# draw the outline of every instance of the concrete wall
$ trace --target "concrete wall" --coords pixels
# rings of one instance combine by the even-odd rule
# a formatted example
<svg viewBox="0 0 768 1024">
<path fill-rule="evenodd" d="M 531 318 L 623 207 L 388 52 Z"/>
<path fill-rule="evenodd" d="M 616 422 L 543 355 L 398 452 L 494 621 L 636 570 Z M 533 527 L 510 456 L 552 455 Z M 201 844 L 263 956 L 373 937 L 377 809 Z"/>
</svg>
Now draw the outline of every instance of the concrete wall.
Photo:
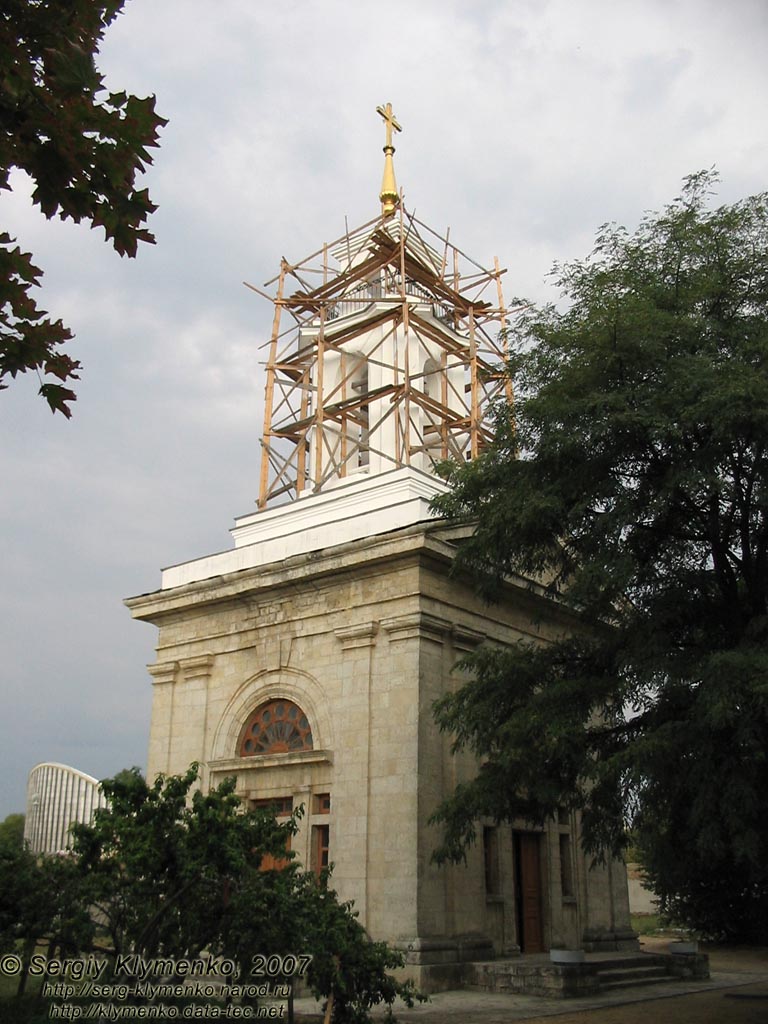
<svg viewBox="0 0 768 1024">
<path fill-rule="evenodd" d="M 27 808 L 25 821 L 24 838 L 33 853 L 53 854 L 66 850 L 70 843 L 69 829 L 73 823 L 90 823 L 96 809 L 105 806 L 106 802 L 96 779 L 68 766 L 55 763 L 42 763 L 35 766 L 29 773 L 27 791 Z"/>
</svg>

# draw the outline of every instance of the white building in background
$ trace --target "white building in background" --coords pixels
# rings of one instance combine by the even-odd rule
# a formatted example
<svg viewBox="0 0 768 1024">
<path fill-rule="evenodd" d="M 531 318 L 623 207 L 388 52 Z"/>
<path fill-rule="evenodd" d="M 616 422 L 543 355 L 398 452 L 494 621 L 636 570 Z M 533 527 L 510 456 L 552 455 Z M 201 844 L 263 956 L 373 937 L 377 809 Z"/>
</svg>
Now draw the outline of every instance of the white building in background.
<svg viewBox="0 0 768 1024">
<path fill-rule="evenodd" d="M 56 763 L 40 763 L 30 771 L 27 790 L 27 806 L 24 837 L 33 853 L 56 853 L 67 849 L 69 845 L 69 828 L 76 822 L 89 823 L 96 809 L 106 805 L 106 800 L 99 788 L 99 781 L 74 768 Z"/>
</svg>

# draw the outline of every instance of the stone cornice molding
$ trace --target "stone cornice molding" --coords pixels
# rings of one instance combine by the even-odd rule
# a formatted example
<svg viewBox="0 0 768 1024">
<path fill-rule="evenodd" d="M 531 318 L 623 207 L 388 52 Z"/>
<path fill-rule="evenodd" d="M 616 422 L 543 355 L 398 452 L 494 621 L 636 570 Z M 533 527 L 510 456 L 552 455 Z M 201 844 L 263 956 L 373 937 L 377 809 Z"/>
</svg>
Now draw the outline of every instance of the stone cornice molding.
<svg viewBox="0 0 768 1024">
<path fill-rule="evenodd" d="M 343 650 L 370 647 L 375 644 L 375 640 L 379 627 L 379 623 L 375 621 L 338 628 L 334 632 Z"/>
<path fill-rule="evenodd" d="M 210 677 L 215 659 L 212 654 L 204 654 L 180 660 L 179 664 L 186 681 L 200 680 L 207 681 Z"/>
<path fill-rule="evenodd" d="M 306 751 L 259 755 L 252 757 L 243 757 L 219 759 L 208 761 L 209 771 L 218 773 L 223 772 L 239 773 L 245 771 L 258 770 L 283 767 L 293 765 L 317 763 L 333 763 L 333 755 L 331 751 L 319 749 Z"/>
<path fill-rule="evenodd" d="M 426 523 L 386 532 L 357 541 L 347 541 L 319 551 L 296 555 L 255 567 L 238 569 L 230 573 L 126 599 L 125 603 L 135 618 L 147 621 L 172 620 L 176 614 L 207 605 L 231 601 L 244 602 L 243 620 L 246 625 L 259 626 L 264 625 L 262 606 L 285 601 L 285 593 L 306 585 L 306 581 L 329 578 L 344 572 L 363 573 L 377 571 L 382 564 L 392 568 L 409 560 L 418 560 L 428 548 L 447 546 L 433 540 Z"/>
<path fill-rule="evenodd" d="M 174 683 L 179 664 L 176 660 L 172 662 L 162 663 L 148 665 L 147 669 L 149 673 L 153 678 L 153 685 L 158 685 Z"/>
<path fill-rule="evenodd" d="M 487 639 L 485 634 L 480 631 L 460 625 L 454 625 L 452 628 L 452 635 L 453 645 L 456 650 L 470 652 L 474 650 Z"/>
<path fill-rule="evenodd" d="M 424 612 L 414 612 L 382 620 L 381 625 L 388 633 L 391 642 L 415 638 L 428 639 L 438 643 L 444 643 L 453 628 L 453 623 L 446 619 Z"/>
</svg>

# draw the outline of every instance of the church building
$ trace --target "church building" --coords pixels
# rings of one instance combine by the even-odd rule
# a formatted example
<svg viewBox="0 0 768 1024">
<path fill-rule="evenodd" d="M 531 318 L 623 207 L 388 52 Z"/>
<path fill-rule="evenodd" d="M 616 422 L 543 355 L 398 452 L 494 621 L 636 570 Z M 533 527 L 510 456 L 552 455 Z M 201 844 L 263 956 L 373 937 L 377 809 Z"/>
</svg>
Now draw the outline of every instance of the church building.
<svg viewBox="0 0 768 1024">
<path fill-rule="evenodd" d="M 149 667 L 154 690 L 147 776 L 182 773 L 198 760 L 205 788 L 234 775 L 243 802 L 273 807 L 279 815 L 305 807 L 292 847 L 306 868 L 317 871 L 332 861 L 332 883 L 342 899 L 352 901 L 370 935 L 405 949 L 411 975 L 428 990 L 452 986 L 463 961 L 546 951 L 553 947 L 614 950 L 634 947 L 623 864 L 592 867 L 580 850 L 578 818 L 565 813 L 545 829 L 481 822 L 466 865 L 438 867 L 430 861 L 439 836 L 427 819 L 458 782 L 472 777 L 477 767 L 469 753 L 451 754 L 451 737 L 438 732 L 432 713 L 433 701 L 462 682 L 454 667 L 460 657 L 481 643 L 508 644 L 524 636 L 544 642 L 574 627 L 571 616 L 528 580 L 509 580 L 503 602 L 488 608 L 475 594 L 471 580 L 450 574 L 458 541 L 466 530 L 434 519 L 428 506 L 447 487 L 433 471 L 438 461 L 474 459 L 490 441 L 489 405 L 511 385 L 502 372 L 507 317 L 498 262 L 487 270 L 406 210 L 394 182 L 392 134 L 401 129 L 389 106 L 377 108 L 386 128 L 384 177 L 378 216 L 295 264 L 283 260 L 278 275 L 264 286 L 274 307 L 268 353 L 259 497 L 256 510 L 235 520 L 232 549 L 163 570 L 160 590 L 126 600 L 134 617 L 158 627 L 157 661 Z"/>
</svg>

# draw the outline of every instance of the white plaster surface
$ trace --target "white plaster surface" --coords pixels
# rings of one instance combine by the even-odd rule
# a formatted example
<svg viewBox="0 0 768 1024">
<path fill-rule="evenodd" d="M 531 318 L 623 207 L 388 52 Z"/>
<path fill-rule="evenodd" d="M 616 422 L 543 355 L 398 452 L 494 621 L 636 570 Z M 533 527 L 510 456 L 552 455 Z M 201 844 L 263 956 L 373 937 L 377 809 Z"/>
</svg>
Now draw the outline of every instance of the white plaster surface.
<svg viewBox="0 0 768 1024">
<path fill-rule="evenodd" d="M 435 477 L 411 466 L 370 476 L 361 474 L 324 492 L 300 498 L 290 504 L 238 517 L 232 532 L 235 548 L 162 570 L 161 589 L 166 590 L 186 584 L 282 560 L 292 556 L 406 527 L 430 519 L 429 504 L 433 497 L 446 491 L 447 484 Z"/>
</svg>

